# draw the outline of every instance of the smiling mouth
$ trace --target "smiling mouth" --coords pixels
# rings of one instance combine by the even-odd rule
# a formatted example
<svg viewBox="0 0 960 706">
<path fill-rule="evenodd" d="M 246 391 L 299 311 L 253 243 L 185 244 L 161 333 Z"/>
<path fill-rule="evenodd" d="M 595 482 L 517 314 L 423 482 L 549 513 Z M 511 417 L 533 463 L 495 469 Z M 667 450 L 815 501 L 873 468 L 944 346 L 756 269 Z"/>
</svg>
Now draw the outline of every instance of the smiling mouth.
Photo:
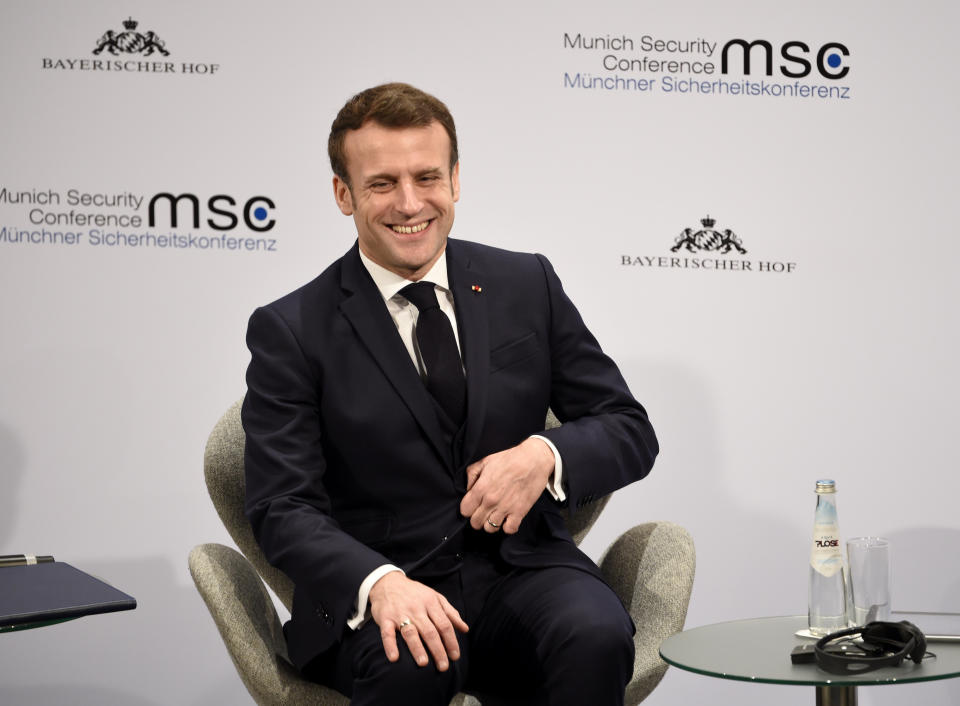
<svg viewBox="0 0 960 706">
<path fill-rule="evenodd" d="M 411 226 L 402 226 L 394 225 L 389 227 L 398 234 L 415 234 L 423 231 L 429 226 L 432 220 L 428 220 L 419 224 Z"/>
</svg>

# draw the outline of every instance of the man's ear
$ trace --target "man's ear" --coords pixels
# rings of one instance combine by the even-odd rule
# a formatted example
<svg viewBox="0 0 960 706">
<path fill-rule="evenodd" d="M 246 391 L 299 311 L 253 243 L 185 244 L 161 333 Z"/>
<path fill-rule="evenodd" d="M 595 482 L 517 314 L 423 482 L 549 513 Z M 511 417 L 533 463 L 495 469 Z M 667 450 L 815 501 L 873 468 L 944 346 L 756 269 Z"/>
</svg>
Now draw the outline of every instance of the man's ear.
<svg viewBox="0 0 960 706">
<path fill-rule="evenodd" d="M 352 199 L 352 194 L 348 185 L 343 179 L 335 175 L 333 178 L 333 186 L 335 199 L 339 208 L 343 214 L 348 216 L 353 215 L 354 209 Z"/>
<path fill-rule="evenodd" d="M 460 194 L 460 189 L 459 170 L 460 164 L 459 159 L 451 171 L 451 179 L 452 199 L 455 203 L 459 200 Z"/>
</svg>

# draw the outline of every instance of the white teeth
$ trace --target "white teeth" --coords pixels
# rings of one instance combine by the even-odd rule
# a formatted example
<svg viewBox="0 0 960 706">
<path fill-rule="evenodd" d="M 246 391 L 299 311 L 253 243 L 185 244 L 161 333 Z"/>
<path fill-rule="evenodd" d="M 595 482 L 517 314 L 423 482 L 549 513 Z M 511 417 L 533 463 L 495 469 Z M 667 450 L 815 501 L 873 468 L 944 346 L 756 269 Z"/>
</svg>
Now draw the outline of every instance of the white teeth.
<svg viewBox="0 0 960 706">
<path fill-rule="evenodd" d="M 392 230 L 401 234 L 411 234 L 420 232 L 427 228 L 429 221 L 427 221 L 415 226 L 391 226 Z"/>
</svg>

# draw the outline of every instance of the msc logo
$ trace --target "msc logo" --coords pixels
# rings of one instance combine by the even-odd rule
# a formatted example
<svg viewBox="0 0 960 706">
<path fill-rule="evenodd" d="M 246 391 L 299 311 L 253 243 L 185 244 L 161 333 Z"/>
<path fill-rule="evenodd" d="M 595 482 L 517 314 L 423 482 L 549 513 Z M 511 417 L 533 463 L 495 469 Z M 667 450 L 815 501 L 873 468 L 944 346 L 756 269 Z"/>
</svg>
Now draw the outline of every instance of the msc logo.
<svg viewBox="0 0 960 706">
<path fill-rule="evenodd" d="M 118 51 L 130 54 L 152 55 L 156 51 L 167 57 L 170 53 L 164 48 L 164 43 L 153 31 L 149 31 L 144 34 L 135 31 L 139 23 L 129 18 L 123 24 L 125 31 L 119 33 L 109 30 L 101 37 L 92 53 L 97 56 L 105 49 L 113 55 L 118 55 Z"/>
<path fill-rule="evenodd" d="M 810 75 L 814 63 L 820 75 L 827 79 L 836 80 L 845 77 L 849 72 L 849 66 L 844 66 L 844 59 L 850 55 L 848 48 L 844 44 L 837 42 L 827 42 L 817 50 L 814 62 L 808 58 L 812 48 L 806 43 L 799 41 L 788 41 L 780 46 L 779 53 L 784 62 L 779 65 L 780 72 L 785 76 L 792 78 L 802 78 Z M 766 77 L 773 75 L 773 45 L 765 40 L 757 40 L 750 42 L 739 38 L 728 41 L 723 47 L 721 53 L 721 74 L 727 74 L 731 60 L 731 53 L 741 58 L 743 75 L 751 75 L 752 59 L 757 58 L 763 62 Z"/>
<path fill-rule="evenodd" d="M 199 199 L 195 194 L 186 193 L 175 196 L 171 193 L 164 192 L 154 195 L 150 200 L 148 206 L 148 226 L 156 227 L 158 204 L 162 202 L 166 203 L 170 227 L 178 228 L 178 218 L 185 208 L 193 228 L 200 229 L 201 208 Z M 206 210 L 212 215 L 206 219 L 207 226 L 218 231 L 228 231 L 238 227 L 239 218 L 234 209 L 238 202 L 230 195 L 218 194 L 209 198 L 206 203 Z M 240 210 L 245 226 L 251 230 L 258 232 L 270 231 L 275 225 L 275 220 L 270 218 L 271 210 L 275 208 L 275 203 L 267 196 L 253 196 L 246 201 Z"/>
</svg>

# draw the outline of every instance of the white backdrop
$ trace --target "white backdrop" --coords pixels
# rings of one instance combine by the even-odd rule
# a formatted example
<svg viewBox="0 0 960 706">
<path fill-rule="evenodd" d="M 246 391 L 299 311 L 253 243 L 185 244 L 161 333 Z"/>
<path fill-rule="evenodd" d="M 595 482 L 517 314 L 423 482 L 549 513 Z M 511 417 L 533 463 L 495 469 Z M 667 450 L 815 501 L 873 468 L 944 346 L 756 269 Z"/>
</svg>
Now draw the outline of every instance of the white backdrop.
<svg viewBox="0 0 960 706">
<path fill-rule="evenodd" d="M 805 611 L 808 549 L 817 477 L 836 477 L 843 535 L 884 534 L 894 542 L 894 609 L 960 610 L 954 401 L 959 398 L 955 268 L 960 246 L 950 234 L 960 155 L 953 33 L 960 11 L 952 2 L 815 2 L 776 7 L 758 0 L 445 4 L 422 2 L 329 6 L 306 2 L 86 2 L 2 0 L 0 15 L 0 553 L 48 553 L 108 579 L 138 598 L 138 609 L 0 638 L 0 702 L 14 704 L 218 704 L 250 702 L 186 570 L 186 555 L 196 543 L 229 540 L 207 497 L 200 468 L 206 435 L 221 413 L 244 392 L 246 318 L 253 309 L 310 279 L 354 242 L 353 228 L 333 205 L 325 146 L 329 123 L 346 97 L 386 80 L 406 80 L 443 98 L 459 122 L 463 188 L 455 236 L 548 255 L 604 348 L 616 359 L 659 432 L 663 452 L 650 478 L 617 494 L 585 546 L 594 558 L 622 530 L 647 519 L 670 519 L 690 528 L 698 547 L 698 571 L 687 624 Z M 811 690 L 728 682 L 671 670 L 649 703 L 810 703 Z M 945 682 L 861 690 L 861 704 L 960 703 L 960 683 Z M 708 214 L 748 252 L 669 250 L 685 227 L 696 233 Z M 165 192 L 198 196 L 200 225 L 162 213 L 147 226 L 150 197 Z M 729 73 L 721 75 L 720 48 L 737 38 L 771 43 L 772 75 L 755 47 L 748 77 L 738 49 L 731 49 Z M 178 235 L 187 243 L 104 244 L 103 233 Z M 212 248 L 220 236 L 274 240 L 274 251 Z M 713 62 L 714 74 L 693 76 L 679 67 L 651 71 L 651 60 Z M 803 41 L 810 75 L 793 78 L 804 64 L 781 59 L 781 46 Z M 77 223 L 77 214 L 144 220 L 138 228 Z M 237 226 L 221 232 L 232 219 L 207 207 L 217 194 L 234 199 Z M 242 206 L 255 195 L 274 202 L 261 217 L 244 224 Z M 649 91 L 581 87 L 596 79 L 614 85 L 648 79 Z M 43 232 L 42 218 L 62 219 L 46 231 L 76 233 L 74 245 Z M 647 58 L 646 69 L 606 70 L 606 63 Z M 691 94 L 663 89 L 691 78 L 702 81 Z M 738 270 L 694 267 L 692 260 L 740 264 Z M 631 40 L 622 49 L 602 48 L 607 38 Z M 71 191 L 100 202 L 71 205 Z M 748 81 L 760 95 L 730 93 Z M 149 55 L 148 30 L 164 44 Z M 109 29 L 115 33 L 98 55 L 92 54 Z M 816 96 L 817 85 L 847 96 Z"/>
</svg>

